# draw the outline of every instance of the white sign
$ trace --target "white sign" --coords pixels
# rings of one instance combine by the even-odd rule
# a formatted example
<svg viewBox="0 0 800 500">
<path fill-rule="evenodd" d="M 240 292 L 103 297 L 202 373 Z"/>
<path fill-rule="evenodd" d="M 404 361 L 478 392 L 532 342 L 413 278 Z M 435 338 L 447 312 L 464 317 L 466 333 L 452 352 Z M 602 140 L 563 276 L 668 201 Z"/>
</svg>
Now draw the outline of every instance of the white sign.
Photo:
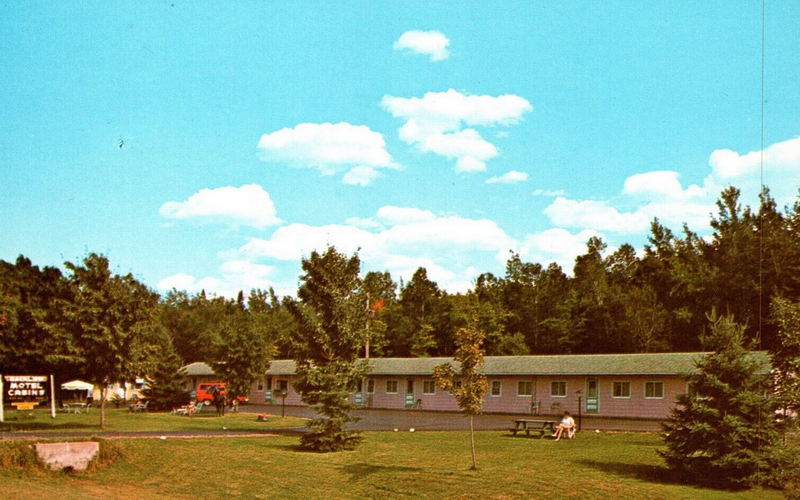
<svg viewBox="0 0 800 500">
<path fill-rule="evenodd" d="M 44 397 L 47 395 L 47 377 L 34 375 L 7 375 L 3 377 L 5 382 L 3 389 L 4 394 L 10 401 Z"/>
</svg>

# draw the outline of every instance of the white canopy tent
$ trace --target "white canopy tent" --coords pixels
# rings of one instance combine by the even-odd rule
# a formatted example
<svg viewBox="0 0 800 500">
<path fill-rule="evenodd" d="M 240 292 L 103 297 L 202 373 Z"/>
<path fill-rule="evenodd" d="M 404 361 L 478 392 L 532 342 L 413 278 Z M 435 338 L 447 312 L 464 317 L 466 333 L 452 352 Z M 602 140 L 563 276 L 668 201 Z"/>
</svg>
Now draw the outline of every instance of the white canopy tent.
<svg viewBox="0 0 800 500">
<path fill-rule="evenodd" d="M 94 389 L 94 385 L 80 380 L 73 380 L 68 382 L 61 384 L 61 388 L 65 390 L 76 390 L 91 391 Z"/>
</svg>

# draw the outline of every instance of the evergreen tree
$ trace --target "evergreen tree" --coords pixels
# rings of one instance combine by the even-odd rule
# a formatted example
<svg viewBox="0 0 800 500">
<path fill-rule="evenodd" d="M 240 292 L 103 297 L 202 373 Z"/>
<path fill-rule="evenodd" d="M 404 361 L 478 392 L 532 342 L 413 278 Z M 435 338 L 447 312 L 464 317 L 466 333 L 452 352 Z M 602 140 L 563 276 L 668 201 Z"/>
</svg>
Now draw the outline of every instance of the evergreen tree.
<svg viewBox="0 0 800 500">
<path fill-rule="evenodd" d="M 690 392 L 680 396 L 664 428 L 665 451 L 660 452 L 669 467 L 699 482 L 712 482 L 736 486 L 746 486 L 766 480 L 765 472 L 768 468 L 771 450 L 778 436 L 774 419 L 774 403 L 766 397 L 769 385 L 765 366 L 744 347 L 745 329 L 728 316 L 719 317 L 711 316 L 711 333 L 708 339 L 715 351 L 696 362 L 698 373 L 690 376 Z"/>
<path fill-rule="evenodd" d="M 357 433 L 345 430 L 345 424 L 357 420 L 348 413 L 353 406 L 348 400 L 349 393 L 354 392 L 367 372 L 367 364 L 358 361 L 358 355 L 365 339 L 365 327 L 367 312 L 361 300 L 360 260 L 357 255 L 348 257 L 329 247 L 323 255 L 313 251 L 309 258 L 302 260 L 303 273 L 298 291 L 299 301 L 288 301 L 287 306 L 298 324 L 293 346 L 296 365 L 297 381 L 294 386 L 301 395 L 303 401 L 317 411 L 319 415 L 308 423 L 309 432 L 301 437 L 301 446 L 307 449 L 324 452 L 351 449 L 362 439 Z"/>
<path fill-rule="evenodd" d="M 484 353 L 482 345 L 486 336 L 478 326 L 477 316 L 474 315 L 468 326 L 460 329 L 456 333 L 456 342 L 457 348 L 453 359 L 460 364 L 458 373 L 451 364 L 447 363 L 435 367 L 433 373 L 436 383 L 444 390 L 453 394 L 458 405 L 469 418 L 470 424 L 470 436 L 472 459 L 472 471 L 477 469 L 474 433 L 474 416 L 481 414 L 483 400 L 488 388 L 487 378 L 481 372 L 484 360 Z"/>
<path fill-rule="evenodd" d="M 147 385 L 142 391 L 142 395 L 148 402 L 148 410 L 167 411 L 180 406 L 188 404 L 190 399 L 190 393 L 183 388 L 183 374 L 180 370 L 183 362 L 177 355 L 169 339 L 165 339 L 157 353 L 154 354 L 154 361 L 146 377 Z"/>
</svg>

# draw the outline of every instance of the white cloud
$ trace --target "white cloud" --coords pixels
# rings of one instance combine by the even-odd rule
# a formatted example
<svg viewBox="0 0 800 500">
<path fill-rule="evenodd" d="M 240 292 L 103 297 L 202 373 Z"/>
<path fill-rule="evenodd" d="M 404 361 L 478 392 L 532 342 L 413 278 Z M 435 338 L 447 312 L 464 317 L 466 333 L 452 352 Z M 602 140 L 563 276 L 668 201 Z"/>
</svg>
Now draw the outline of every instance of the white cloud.
<svg viewBox="0 0 800 500">
<path fill-rule="evenodd" d="M 422 151 L 434 153 L 444 157 L 456 159 L 456 172 L 473 172 L 486 170 L 485 162 L 497 155 L 497 150 L 494 145 L 486 141 L 475 129 L 465 129 L 460 131 L 446 134 L 436 133 L 423 137 L 418 145 Z"/>
<path fill-rule="evenodd" d="M 414 208 L 390 206 L 383 206 L 378 209 L 377 213 L 377 217 L 390 225 L 419 222 L 434 220 L 437 216 L 430 211 Z"/>
<path fill-rule="evenodd" d="M 328 123 L 301 123 L 292 128 L 285 128 L 262 136 L 257 145 L 262 151 L 262 159 L 269 161 L 286 162 L 293 166 L 317 168 L 323 175 L 332 175 L 348 169 L 345 182 L 360 185 L 368 184 L 377 177 L 376 168 L 398 168 L 385 148 L 384 136 L 366 126 L 341 122 L 336 124 Z"/>
<path fill-rule="evenodd" d="M 411 30 L 404 33 L 393 43 L 393 50 L 408 50 L 412 52 L 429 56 L 431 61 L 440 61 L 446 59 L 449 55 L 448 47 L 450 43 L 449 39 L 440 32 L 435 30 L 429 31 Z"/>
<path fill-rule="evenodd" d="M 622 213 L 604 201 L 587 200 L 579 201 L 558 197 L 547 207 L 543 211 L 556 226 L 579 228 L 594 228 L 598 230 L 606 230 L 623 233 L 634 233 L 647 230 L 650 222 L 645 215 L 638 213 Z"/>
<path fill-rule="evenodd" d="M 683 200 L 702 197 L 706 196 L 706 191 L 702 188 L 696 185 L 692 185 L 684 190 L 678 179 L 680 173 L 673 171 L 653 171 L 644 173 L 632 175 L 625 180 L 623 188 L 623 193 L 628 195 L 637 196 L 644 196 L 652 199 Z"/>
<path fill-rule="evenodd" d="M 713 209 L 713 204 L 702 202 L 689 202 L 681 200 L 648 203 L 628 212 L 622 212 L 605 201 L 586 200 L 578 201 L 559 197 L 542 211 L 555 226 L 583 229 L 587 228 L 624 234 L 647 233 L 654 217 L 674 228 L 685 223 L 696 230 L 702 230 L 708 228 L 709 216 Z"/>
<path fill-rule="evenodd" d="M 372 218 L 353 217 L 349 217 L 345 221 L 347 225 L 355 226 L 356 227 L 366 229 L 378 229 L 383 228 L 384 225 Z"/>
<path fill-rule="evenodd" d="M 421 98 L 406 98 L 384 95 L 381 105 L 395 117 L 406 120 L 399 130 L 399 138 L 408 144 L 415 145 L 421 152 L 431 152 L 449 158 L 456 158 L 456 170 L 460 172 L 469 172 L 486 170 L 485 162 L 498 154 L 497 148 L 481 136 L 473 127 L 509 126 L 519 122 L 524 114 L 532 110 L 530 103 L 522 97 L 511 94 L 498 96 L 480 95 L 468 95 L 452 89 L 445 92 L 428 92 Z"/>
<path fill-rule="evenodd" d="M 360 248 L 366 251 L 372 250 L 376 244 L 373 233 L 355 227 L 344 225 L 334 225 L 314 226 L 298 223 L 294 223 L 278 228 L 269 239 L 251 238 L 240 250 L 242 254 L 252 258 L 267 257 L 279 260 L 294 260 L 298 261 L 303 257 L 309 255 L 313 250 L 323 251 L 330 245 L 334 246 L 341 252 L 349 254 L 355 252 Z"/>
<path fill-rule="evenodd" d="M 284 261 L 298 261 L 314 250 L 323 251 L 330 244 L 347 255 L 358 251 L 366 270 L 389 270 L 395 278 L 409 279 L 417 267 L 424 266 L 443 288 L 453 291 L 464 291 L 477 275 L 475 264 L 488 256 L 495 261 L 504 262 L 510 249 L 516 248 L 517 243 L 492 221 L 485 219 L 472 219 L 455 216 L 439 216 L 429 211 L 411 207 L 384 206 L 378 209 L 374 217 L 349 219 L 349 225 L 334 225 L 314 226 L 303 224 L 290 224 L 279 228 L 268 238 L 252 238 L 235 253 L 229 256 L 248 260 L 273 259 Z"/>
<path fill-rule="evenodd" d="M 276 285 L 269 278 L 275 271 L 274 267 L 242 260 L 225 261 L 219 268 L 222 278 L 212 277 L 197 278 L 187 273 L 180 273 L 164 278 L 157 283 L 157 288 L 163 291 L 167 291 L 173 289 L 185 291 L 192 293 L 197 293 L 203 290 L 211 294 L 231 298 L 235 298 L 240 290 L 246 294 L 253 289 L 267 289 Z"/>
<path fill-rule="evenodd" d="M 452 250 L 456 253 L 460 251 L 489 251 L 497 253 L 505 252 L 515 246 L 515 241 L 511 238 L 495 223 L 487 219 L 469 219 L 455 216 L 441 217 L 431 220 L 396 225 L 379 234 L 383 246 L 393 248 L 403 248 L 414 247 L 420 249 L 433 250 L 444 248 Z"/>
<path fill-rule="evenodd" d="M 520 252 L 521 257 L 531 261 L 538 262 L 545 266 L 550 262 L 554 262 L 561 266 L 565 273 L 571 274 L 576 256 L 586 253 L 586 242 L 592 237 L 605 238 L 603 234 L 593 230 L 586 229 L 574 234 L 562 228 L 552 228 L 536 234 L 528 235 L 524 240 Z"/>
<path fill-rule="evenodd" d="M 381 175 L 375 168 L 367 166 L 359 166 L 354 167 L 344 174 L 343 179 L 343 183 L 351 185 L 366 186 L 370 184 Z"/>
<path fill-rule="evenodd" d="M 721 180 L 730 179 L 759 172 L 761 163 L 761 151 L 750 152 L 743 155 L 729 149 L 720 149 L 712 152 L 709 158 L 709 164 L 712 168 L 713 175 Z M 763 151 L 765 169 L 785 170 L 789 171 L 800 172 L 800 138 L 795 138 L 773 144 Z"/>
<path fill-rule="evenodd" d="M 485 183 L 490 184 L 498 183 L 505 184 L 512 184 L 522 182 L 526 182 L 528 179 L 528 173 L 513 170 L 506 173 L 501 176 L 492 177 L 486 180 Z"/>
<path fill-rule="evenodd" d="M 203 189 L 191 196 L 183 202 L 170 201 L 165 203 L 160 207 L 159 212 L 164 217 L 175 219 L 196 219 L 217 222 L 218 221 L 261 228 L 281 223 L 276 214 L 276 210 L 268 192 L 258 185 L 250 184 L 236 188 L 231 186 L 212 189 Z"/>
</svg>

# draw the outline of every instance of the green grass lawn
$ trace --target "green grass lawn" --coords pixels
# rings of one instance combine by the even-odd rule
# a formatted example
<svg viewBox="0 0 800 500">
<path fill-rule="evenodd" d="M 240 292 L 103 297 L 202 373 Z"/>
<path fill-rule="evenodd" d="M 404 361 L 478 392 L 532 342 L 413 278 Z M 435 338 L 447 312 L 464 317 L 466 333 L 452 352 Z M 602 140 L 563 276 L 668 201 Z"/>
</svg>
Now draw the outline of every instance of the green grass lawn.
<svg viewBox="0 0 800 500">
<path fill-rule="evenodd" d="M 228 413 L 223 417 L 217 417 L 213 407 L 206 407 L 202 412 L 191 417 L 183 416 L 167 413 L 134 413 L 124 409 L 106 409 L 106 428 L 101 430 L 99 426 L 100 416 L 99 409 L 90 409 L 89 412 L 77 414 L 69 413 L 57 413 L 55 419 L 51 418 L 48 410 L 35 410 L 32 417 L 18 413 L 14 410 L 6 411 L 5 422 L 0 423 L 0 432 L 84 432 L 94 434 L 121 432 L 222 430 L 253 431 L 261 431 L 272 428 L 303 427 L 305 420 L 292 417 L 271 416 L 267 422 L 257 422 L 255 413 Z"/>
<path fill-rule="evenodd" d="M 305 498 L 560 498 L 669 499 L 782 498 L 781 492 L 760 489 L 738 492 L 707 489 L 681 484 L 663 465 L 655 451 L 662 445 L 658 435 L 633 433 L 606 434 L 582 433 L 574 440 L 556 442 L 546 439 L 515 438 L 498 431 L 477 432 L 479 471 L 470 471 L 469 434 L 461 431 L 442 432 L 365 432 L 365 442 L 354 451 L 326 454 L 302 452 L 297 449 L 298 437 L 288 436 L 248 438 L 152 439 L 122 439 L 110 443 L 120 454 L 113 463 L 88 472 L 69 474 L 7 467 L 0 471 L 0 498 L 108 498 L 141 500 L 155 498 Z M 20 443 L 0 443 L 0 452 L 6 452 Z"/>
</svg>

